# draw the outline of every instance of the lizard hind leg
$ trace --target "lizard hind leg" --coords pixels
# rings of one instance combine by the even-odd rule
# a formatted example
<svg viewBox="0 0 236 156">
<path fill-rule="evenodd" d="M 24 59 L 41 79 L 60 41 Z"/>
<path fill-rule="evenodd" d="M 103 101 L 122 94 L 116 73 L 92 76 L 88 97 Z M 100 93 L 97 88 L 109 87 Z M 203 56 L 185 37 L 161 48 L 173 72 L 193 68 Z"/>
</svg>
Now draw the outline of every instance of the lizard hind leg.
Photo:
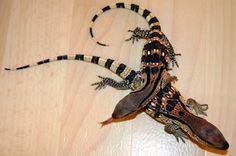
<svg viewBox="0 0 236 156">
<path fill-rule="evenodd" d="M 179 80 L 178 79 L 176 76 L 172 76 L 168 73 L 164 75 L 162 81 L 162 86 L 161 84 L 162 89 L 166 87 L 167 85 L 172 83 L 173 82 L 174 83 Z"/>
<path fill-rule="evenodd" d="M 178 143 L 179 141 L 179 137 L 184 144 L 185 142 L 184 138 L 187 139 L 188 139 L 187 135 L 183 133 L 179 126 L 175 124 L 169 124 L 171 123 L 167 124 L 166 124 L 164 128 L 164 129 L 167 133 L 172 134 L 174 135 L 177 141 Z"/>
</svg>

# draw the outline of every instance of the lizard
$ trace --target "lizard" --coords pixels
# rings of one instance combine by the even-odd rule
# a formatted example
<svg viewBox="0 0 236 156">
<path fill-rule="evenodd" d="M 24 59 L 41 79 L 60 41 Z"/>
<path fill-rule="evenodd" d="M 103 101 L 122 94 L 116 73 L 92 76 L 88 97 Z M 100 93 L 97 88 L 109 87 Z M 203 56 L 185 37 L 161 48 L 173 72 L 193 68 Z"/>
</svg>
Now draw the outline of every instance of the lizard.
<svg viewBox="0 0 236 156">
<path fill-rule="evenodd" d="M 94 63 L 106 68 L 115 73 L 123 79 L 120 83 L 110 78 L 99 77 L 103 79 L 102 81 L 91 85 L 98 85 L 97 89 L 103 88 L 108 85 L 117 89 L 130 89 L 133 91 L 117 103 L 111 118 L 109 118 L 101 123 L 104 125 L 109 123 L 116 119 L 122 118 L 131 114 L 144 107 L 146 113 L 158 121 L 160 121 L 166 124 L 165 129 L 168 132 L 173 134 L 177 137 L 182 138 L 186 132 L 191 138 L 195 139 L 208 146 L 219 149 L 227 149 L 229 145 L 221 133 L 216 127 L 205 120 L 192 114 L 185 106 L 185 102 L 183 102 L 180 94 L 171 84 L 171 80 L 176 79 L 168 76 L 168 66 L 170 59 L 170 53 L 174 56 L 173 49 L 168 49 L 170 44 L 163 43 L 167 39 L 159 39 L 158 35 L 163 34 L 160 29 L 159 22 L 156 17 L 151 14 L 147 9 L 143 10 L 143 14 L 152 28 L 151 31 L 146 31 L 150 34 L 146 38 L 148 42 L 144 47 L 141 67 L 140 71 L 136 72 L 124 64 L 117 64 L 111 59 L 103 59 L 97 56 L 86 56 L 81 54 L 71 55 L 61 55 L 51 59 L 46 59 L 36 63 L 15 68 L 4 68 L 7 70 L 19 70 L 59 60 L 79 60 Z M 118 8 L 127 8 L 140 13 L 139 5 L 133 4 L 115 3 Z M 143 38 L 143 36 L 138 36 L 134 33 L 130 38 Z M 115 6 L 113 5 L 105 7 L 104 11 L 108 10 Z M 166 91 L 171 93 L 176 96 L 166 96 Z M 175 105 L 170 111 L 169 107 L 174 105 L 171 101 L 175 101 Z M 167 98 L 162 97 L 160 102 L 160 95 L 158 94 L 165 95 Z M 177 115 L 174 113 L 178 111 L 172 111 L 177 108 L 179 109 Z M 194 119 L 200 122 L 198 124 L 194 124 Z M 197 129 L 200 124 L 202 124 L 200 130 Z M 175 60 L 171 60 L 171 61 L 177 65 Z M 210 135 L 212 131 L 215 135 Z M 159 34 L 156 34 L 157 30 Z M 196 107 L 192 108 L 196 110 Z M 174 115 L 170 115 L 172 112 Z M 181 118 L 181 113 L 183 117 Z M 185 116 L 186 113 L 188 117 Z"/>
<path fill-rule="evenodd" d="M 223 149 L 222 147 L 213 146 L 213 143 L 217 143 L 217 141 L 210 142 L 209 140 L 216 139 L 224 140 L 224 138 L 215 126 L 209 123 L 204 119 L 197 117 L 196 114 L 201 114 L 205 115 L 205 110 L 206 109 L 202 110 L 201 104 L 198 104 L 195 99 L 189 98 L 186 103 L 183 98 L 177 90 L 173 87 L 172 82 L 177 80 L 176 76 L 172 76 L 168 73 L 164 77 L 162 84 L 162 88 L 156 95 L 147 105 L 144 109 L 146 113 L 157 121 L 165 124 L 165 131 L 175 136 L 179 143 L 179 138 L 184 142 L 185 142 L 183 138 L 187 138 L 191 137 L 198 141 L 207 146 L 216 148 Z M 42 60 L 35 63 L 13 68 L 5 68 L 5 70 L 10 71 L 14 71 L 23 70 L 28 68 L 37 66 L 56 61 L 71 60 L 82 61 L 90 63 L 96 64 L 109 70 L 119 76 L 123 81 L 118 82 L 112 79 L 107 77 L 103 77 L 99 76 L 102 80 L 99 82 L 93 83 L 92 86 L 98 86 L 94 88 L 99 90 L 105 88 L 106 86 L 110 86 L 119 90 L 122 89 L 128 89 L 135 90 L 142 85 L 143 81 L 139 73 L 134 70 L 128 66 L 122 63 L 120 63 L 109 58 L 105 59 L 98 56 L 92 56 L 81 54 L 73 54 L 69 55 L 60 55 L 55 57 Z M 211 132 L 216 131 L 214 135 L 209 135 L 214 138 L 209 139 L 209 137 L 203 131 L 208 129 L 200 129 L 198 123 L 201 123 L 201 125 L 207 125 L 211 128 Z M 104 125 L 113 122 L 111 118 L 101 123 Z M 187 122 L 185 121 L 181 121 L 181 114 L 183 117 L 186 113 L 188 116 L 184 119 L 189 121 Z M 194 115 L 191 111 L 195 110 L 196 115 Z M 191 126 L 192 123 L 194 127 L 188 127 Z M 175 104 L 172 104 L 174 100 Z M 197 122 L 192 122 L 195 121 L 200 120 Z M 172 118 L 172 113 L 174 115 Z M 201 135 L 197 134 L 200 133 Z"/>
<path fill-rule="evenodd" d="M 177 80 L 177 77 L 171 75 L 167 72 L 170 70 L 169 65 L 171 61 L 172 67 L 176 66 L 179 67 L 175 57 L 181 55 L 175 53 L 173 47 L 168 39 L 162 31 L 159 20 L 148 10 L 141 7 L 136 4 L 119 2 L 114 4 L 108 5 L 101 9 L 93 17 L 89 28 L 92 39 L 100 46 L 108 46 L 108 44 L 99 42 L 95 37 L 93 31 L 93 27 L 96 20 L 103 13 L 113 9 L 127 9 L 140 15 L 145 19 L 149 26 L 149 30 L 143 30 L 139 27 L 137 27 L 133 30 L 127 30 L 133 33 L 131 37 L 125 40 L 134 42 L 140 39 L 146 40 L 143 50 L 141 60 L 141 67 L 139 72 L 144 80 L 140 90 L 132 90 L 132 92 L 121 100 L 116 106 L 111 117 L 100 123 L 103 125 L 109 124 L 115 119 L 124 117 L 131 114 L 141 108 L 144 108 L 146 113 L 156 120 L 165 124 L 165 130 L 175 136 L 178 142 L 178 137 L 183 141 L 183 137 L 185 138 L 189 137 L 209 147 L 224 150 L 228 149 L 229 145 L 220 130 L 212 124 L 206 120 L 197 116 L 199 114 L 206 115 L 205 111 L 209 108 L 207 104 L 200 104 L 190 97 L 186 102 L 180 93 L 171 83 Z M 100 85 L 104 86 L 109 85 L 101 82 Z M 194 110 L 196 115 L 191 112 Z"/>
</svg>

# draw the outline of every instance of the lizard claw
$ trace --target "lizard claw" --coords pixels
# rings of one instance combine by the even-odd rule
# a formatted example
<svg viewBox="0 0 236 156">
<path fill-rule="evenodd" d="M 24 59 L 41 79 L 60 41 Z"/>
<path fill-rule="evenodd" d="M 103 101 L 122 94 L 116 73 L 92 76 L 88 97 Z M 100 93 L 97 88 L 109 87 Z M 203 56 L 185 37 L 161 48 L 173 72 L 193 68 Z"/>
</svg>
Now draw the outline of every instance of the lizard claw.
<svg viewBox="0 0 236 156">
<path fill-rule="evenodd" d="M 98 123 L 102 124 L 101 125 L 101 127 L 102 127 L 111 123 L 112 121 L 113 123 L 113 118 L 111 117 L 106 120 Z"/>
<path fill-rule="evenodd" d="M 129 41 L 132 40 L 133 45 L 135 41 L 138 42 L 139 40 L 140 39 L 144 37 L 139 34 L 144 31 L 140 29 L 142 28 L 138 27 L 137 27 L 133 30 L 129 30 L 127 31 L 132 33 L 131 37 L 125 40 L 125 41 Z"/>
<path fill-rule="evenodd" d="M 175 137 L 178 143 L 179 143 L 179 137 L 184 144 L 185 142 L 184 138 L 187 139 L 187 136 L 180 130 L 176 130 L 174 134 L 173 132 L 173 134 Z"/>
<path fill-rule="evenodd" d="M 176 53 L 178 54 L 174 54 L 174 58 L 171 59 L 172 63 L 172 67 L 174 67 L 176 65 L 179 69 L 179 65 L 175 58 L 175 56 L 181 56 L 181 53 Z"/>
<path fill-rule="evenodd" d="M 184 138 L 187 139 L 188 139 L 187 135 L 185 134 L 184 133 L 180 128 L 178 125 L 172 124 L 166 124 L 164 128 L 167 133 L 174 135 L 178 143 L 179 143 L 179 137 L 184 144 L 185 142 Z"/>
</svg>

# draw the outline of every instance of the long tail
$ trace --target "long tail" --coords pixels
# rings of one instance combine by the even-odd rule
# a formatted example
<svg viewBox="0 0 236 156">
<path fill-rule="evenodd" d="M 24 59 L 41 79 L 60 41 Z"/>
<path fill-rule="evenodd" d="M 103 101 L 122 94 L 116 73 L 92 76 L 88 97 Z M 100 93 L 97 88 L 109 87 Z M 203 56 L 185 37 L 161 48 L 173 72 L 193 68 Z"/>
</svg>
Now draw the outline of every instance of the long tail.
<svg viewBox="0 0 236 156">
<path fill-rule="evenodd" d="M 136 72 L 129 67 L 128 68 L 125 64 L 116 62 L 112 59 L 107 59 L 101 58 L 98 56 L 89 56 L 81 54 L 75 54 L 73 55 L 61 55 L 53 58 L 49 58 L 35 63 L 22 66 L 14 68 L 5 68 L 5 70 L 11 71 L 15 71 L 24 69 L 32 67 L 41 65 L 46 63 L 55 62 L 53 61 L 71 60 L 75 60 L 82 61 L 90 63 L 96 64 L 109 70 L 116 74 L 123 79 L 129 80 L 131 83 L 137 74 Z"/>
<path fill-rule="evenodd" d="M 90 28 L 90 34 L 93 40 L 98 44 L 102 46 L 107 46 L 109 45 L 100 42 L 94 38 L 93 29 L 94 23 L 97 18 L 102 14 L 107 11 L 112 9 L 121 8 L 127 9 L 137 13 L 143 17 L 147 22 L 149 25 L 150 30 L 154 32 L 152 33 L 159 33 L 155 35 L 161 35 L 161 29 L 159 21 L 150 11 L 139 6 L 135 4 L 131 4 L 120 2 L 118 3 L 112 4 L 107 6 L 103 8 L 96 14 L 94 16 L 92 19 L 91 24 L 89 30 Z"/>
</svg>

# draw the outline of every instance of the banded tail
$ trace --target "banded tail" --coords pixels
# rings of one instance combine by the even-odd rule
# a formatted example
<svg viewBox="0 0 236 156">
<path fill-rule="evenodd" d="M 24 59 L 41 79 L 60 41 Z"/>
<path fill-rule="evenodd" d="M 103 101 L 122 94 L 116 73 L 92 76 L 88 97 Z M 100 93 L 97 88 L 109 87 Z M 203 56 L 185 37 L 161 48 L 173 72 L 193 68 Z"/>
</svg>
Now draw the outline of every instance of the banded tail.
<svg viewBox="0 0 236 156">
<path fill-rule="evenodd" d="M 146 20 L 149 25 L 149 27 L 151 31 L 152 36 L 158 37 L 161 38 L 160 36 L 162 35 L 160 24 L 158 19 L 148 10 L 143 8 L 138 5 L 134 4 L 130 4 L 121 2 L 113 4 L 107 6 L 103 8 L 96 14 L 94 16 L 92 19 L 91 24 L 89 30 L 90 30 L 90 34 L 93 40 L 98 44 L 102 46 L 107 46 L 109 45 L 100 42 L 94 38 L 93 29 L 94 23 L 99 16 L 105 12 L 112 9 L 116 9 L 121 8 L 130 10 L 134 12 L 135 12 L 140 15 Z"/>
<path fill-rule="evenodd" d="M 125 65 L 126 64 L 116 62 L 112 59 L 107 59 L 101 58 L 98 56 L 91 56 L 80 54 L 75 54 L 73 55 L 60 55 L 56 57 L 52 58 L 44 59 L 46 60 L 39 61 L 35 63 L 22 66 L 14 68 L 5 68 L 5 70 L 11 71 L 15 71 L 24 69 L 32 67 L 37 66 L 48 63 L 56 61 L 69 60 L 75 60 L 82 61 L 90 63 L 96 64 L 109 70 L 116 74 L 123 79 L 125 79 L 129 81 L 131 83 L 137 74 L 135 71 Z"/>
</svg>

